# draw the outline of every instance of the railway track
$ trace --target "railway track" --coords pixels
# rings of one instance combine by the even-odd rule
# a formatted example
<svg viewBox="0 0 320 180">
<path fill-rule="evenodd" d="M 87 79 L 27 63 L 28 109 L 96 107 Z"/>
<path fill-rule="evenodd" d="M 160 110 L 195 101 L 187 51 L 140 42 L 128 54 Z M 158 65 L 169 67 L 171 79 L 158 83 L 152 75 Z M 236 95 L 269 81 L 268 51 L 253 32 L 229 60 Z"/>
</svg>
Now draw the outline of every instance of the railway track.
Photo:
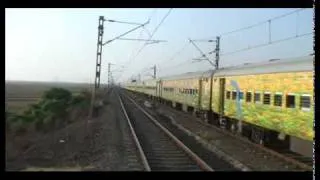
<svg viewBox="0 0 320 180">
<path fill-rule="evenodd" d="M 127 97 L 118 95 L 121 107 L 125 115 L 131 130 L 132 135 L 140 154 L 142 162 L 146 171 L 215 171 L 187 147 L 178 139 L 165 128 L 155 119 L 140 107 Z"/>
<path fill-rule="evenodd" d="M 262 157 L 267 156 L 271 158 L 289 168 L 294 170 L 303 171 L 307 170 L 308 171 L 312 171 L 313 161 L 308 158 L 302 156 L 291 152 L 289 151 L 282 151 L 259 145 L 254 143 L 243 137 L 240 137 L 224 129 L 219 128 L 215 126 L 205 123 L 199 120 L 197 120 L 198 124 L 196 122 L 192 122 L 190 126 L 191 127 L 196 128 L 200 128 L 200 126 L 205 126 L 209 128 L 212 128 L 218 132 L 228 136 L 224 136 L 225 139 L 226 137 L 226 141 L 230 140 L 230 138 L 233 138 L 232 142 L 236 140 L 239 142 L 235 142 L 236 146 L 243 149 L 246 149 L 246 147 L 250 147 L 256 151 L 253 153 L 258 155 L 256 156 Z M 188 118 L 188 115 L 182 112 L 171 109 L 170 112 L 175 113 L 179 113 L 176 115 L 184 118 Z M 248 163 L 249 166 L 252 163 Z M 261 158 L 262 160 L 265 158 Z M 189 133 L 191 133 L 190 130 Z M 193 135 L 196 136 L 196 134 Z"/>
</svg>

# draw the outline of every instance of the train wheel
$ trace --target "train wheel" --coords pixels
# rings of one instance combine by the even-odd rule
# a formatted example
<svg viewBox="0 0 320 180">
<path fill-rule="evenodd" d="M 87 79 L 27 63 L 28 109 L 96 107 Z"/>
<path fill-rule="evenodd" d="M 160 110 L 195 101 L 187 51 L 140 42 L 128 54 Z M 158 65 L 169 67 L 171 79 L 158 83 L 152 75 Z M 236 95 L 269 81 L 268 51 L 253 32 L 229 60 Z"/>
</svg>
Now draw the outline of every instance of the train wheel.
<svg viewBox="0 0 320 180">
<path fill-rule="evenodd" d="M 223 129 L 226 129 L 227 125 L 227 121 L 226 118 L 222 117 L 219 119 L 219 127 Z"/>
</svg>

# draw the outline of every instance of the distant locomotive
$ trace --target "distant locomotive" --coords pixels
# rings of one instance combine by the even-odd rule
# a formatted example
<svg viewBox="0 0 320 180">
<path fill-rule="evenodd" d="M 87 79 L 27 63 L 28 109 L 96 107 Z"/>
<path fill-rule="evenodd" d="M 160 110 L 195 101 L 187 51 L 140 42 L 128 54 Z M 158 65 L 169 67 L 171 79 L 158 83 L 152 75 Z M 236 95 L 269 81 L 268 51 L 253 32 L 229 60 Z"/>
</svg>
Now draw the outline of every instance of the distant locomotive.
<svg viewBox="0 0 320 180">
<path fill-rule="evenodd" d="M 149 80 L 142 82 L 128 83 L 125 88 L 132 91 L 143 93 L 158 99 L 163 102 L 170 103 L 173 107 L 177 107 L 187 111 L 202 115 L 212 124 L 223 126 L 231 131 L 237 129 L 240 119 L 242 123 L 242 134 L 257 143 L 273 146 L 279 146 L 290 149 L 292 151 L 312 158 L 312 152 L 314 133 L 313 125 L 314 119 L 314 109 L 313 62 L 313 56 L 308 56 L 299 58 L 271 60 L 267 62 L 252 64 L 244 64 L 244 65 L 201 72 L 187 73 L 179 75 Z"/>
</svg>

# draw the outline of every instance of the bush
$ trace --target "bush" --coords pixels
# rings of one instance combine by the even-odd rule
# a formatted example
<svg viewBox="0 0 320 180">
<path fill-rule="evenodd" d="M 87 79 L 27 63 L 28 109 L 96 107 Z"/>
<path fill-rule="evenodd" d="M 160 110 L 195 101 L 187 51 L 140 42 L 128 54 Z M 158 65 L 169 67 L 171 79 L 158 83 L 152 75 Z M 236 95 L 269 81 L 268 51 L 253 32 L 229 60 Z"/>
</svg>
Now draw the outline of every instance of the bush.
<svg viewBox="0 0 320 180">
<path fill-rule="evenodd" d="M 24 111 L 22 115 L 17 115 L 6 111 L 6 119 L 8 123 L 10 123 L 13 128 L 17 131 L 23 132 L 25 130 L 24 126 L 26 126 L 31 123 L 35 126 L 36 130 L 40 130 L 52 129 L 53 125 L 63 122 L 66 118 L 68 114 L 70 109 L 74 107 L 78 107 L 82 109 L 89 107 L 90 103 L 91 93 L 87 91 L 83 91 L 79 94 L 74 96 L 73 97 L 71 92 L 67 90 L 60 88 L 52 88 L 44 93 L 39 103 L 31 105 L 26 111 Z"/>
<path fill-rule="evenodd" d="M 87 91 L 81 91 L 80 94 L 73 96 L 71 102 L 72 105 L 76 105 L 78 107 L 85 108 L 89 107 L 91 98 L 91 93 Z"/>
<path fill-rule="evenodd" d="M 53 88 L 45 92 L 43 96 L 43 100 L 53 100 L 65 102 L 69 102 L 70 101 L 72 97 L 72 93 L 69 91 L 65 89 L 61 88 Z"/>
</svg>

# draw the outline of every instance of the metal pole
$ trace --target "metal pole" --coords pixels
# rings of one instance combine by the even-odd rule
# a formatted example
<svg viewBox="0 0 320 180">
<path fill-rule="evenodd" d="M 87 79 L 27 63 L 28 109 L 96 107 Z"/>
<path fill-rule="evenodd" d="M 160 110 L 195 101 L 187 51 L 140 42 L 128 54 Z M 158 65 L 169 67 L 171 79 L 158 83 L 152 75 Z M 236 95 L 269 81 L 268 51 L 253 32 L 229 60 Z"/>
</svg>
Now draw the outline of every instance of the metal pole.
<svg viewBox="0 0 320 180">
<path fill-rule="evenodd" d="M 220 37 L 219 36 L 215 37 L 217 38 L 216 43 L 216 51 L 215 49 L 216 55 L 216 59 L 215 68 L 218 69 L 219 69 L 219 65 L 220 51 Z"/>
<path fill-rule="evenodd" d="M 110 82 L 111 70 L 110 72 L 111 68 L 111 63 L 108 63 L 108 87 L 110 87 Z"/>
<path fill-rule="evenodd" d="M 218 70 L 219 68 L 220 52 L 220 36 L 217 36 L 216 39 L 216 47 L 215 51 L 216 55 L 215 64 L 215 69 Z M 221 113 L 220 113 L 219 117 L 217 118 L 219 118 L 217 124 L 218 125 L 220 125 L 221 119 L 222 118 Z M 213 79 L 213 75 L 212 73 L 211 79 Z M 210 100 L 210 104 L 212 103 Z M 213 88 L 212 85 L 211 88 Z"/>
<path fill-rule="evenodd" d="M 271 20 L 268 20 L 269 36 L 269 45 L 271 42 Z"/>
<path fill-rule="evenodd" d="M 102 45 L 103 38 L 104 22 L 104 16 L 99 16 L 98 29 L 98 33 L 97 48 L 96 65 L 95 83 L 95 84 L 92 90 L 91 105 L 89 111 L 89 116 L 91 119 L 93 112 L 93 108 L 95 99 L 96 89 L 100 87 L 100 83 L 101 65 Z"/>
<path fill-rule="evenodd" d="M 99 88 L 100 86 L 100 80 L 101 68 L 101 64 L 102 48 L 103 33 L 104 27 L 103 28 L 104 22 L 104 17 L 102 16 L 99 17 L 98 35 L 97 52 L 97 56 L 96 73 L 96 79 L 95 84 L 96 86 L 94 87 Z"/>
<path fill-rule="evenodd" d="M 154 65 L 154 79 L 156 79 L 156 65 Z"/>
</svg>

